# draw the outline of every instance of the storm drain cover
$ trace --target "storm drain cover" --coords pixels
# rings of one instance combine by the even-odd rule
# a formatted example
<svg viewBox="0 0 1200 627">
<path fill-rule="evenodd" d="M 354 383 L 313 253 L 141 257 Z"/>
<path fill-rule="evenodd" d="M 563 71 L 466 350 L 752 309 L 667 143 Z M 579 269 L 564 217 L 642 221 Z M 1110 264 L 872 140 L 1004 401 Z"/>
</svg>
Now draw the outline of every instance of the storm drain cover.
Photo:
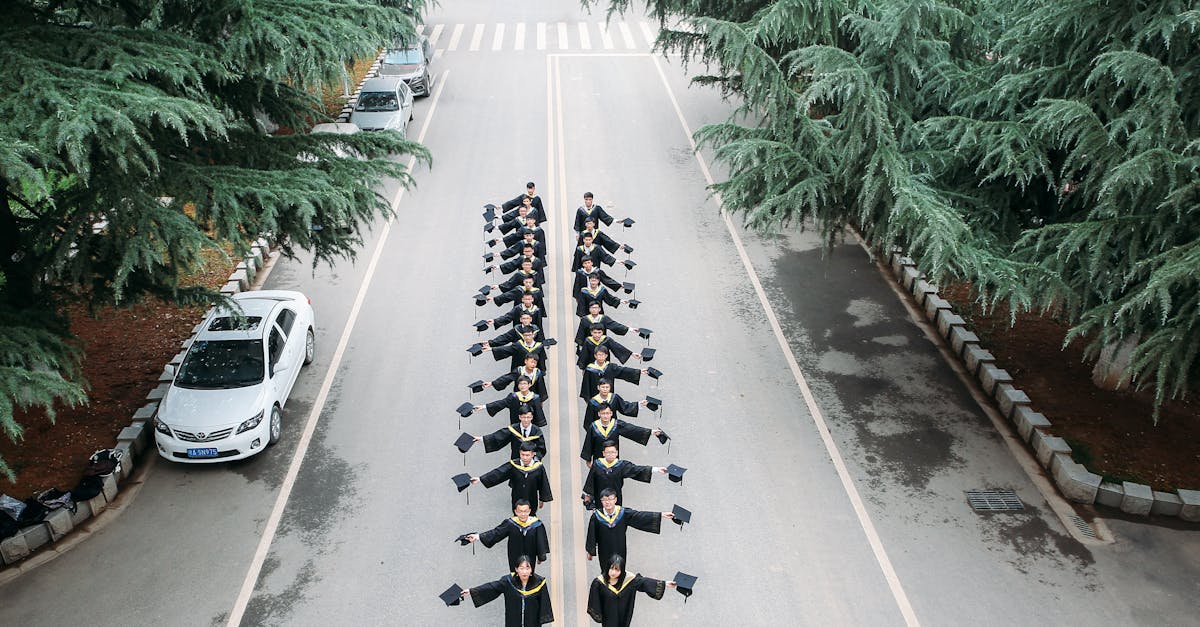
<svg viewBox="0 0 1200 627">
<path fill-rule="evenodd" d="M 1014 511 L 1021 511 L 1025 508 L 1013 490 L 968 490 L 966 493 L 969 505 L 976 511 L 981 512 Z"/>
<path fill-rule="evenodd" d="M 1098 536 L 1092 526 L 1088 522 L 1078 515 L 1069 515 L 1070 520 L 1081 534 L 1092 539 L 1098 539 Z"/>
</svg>

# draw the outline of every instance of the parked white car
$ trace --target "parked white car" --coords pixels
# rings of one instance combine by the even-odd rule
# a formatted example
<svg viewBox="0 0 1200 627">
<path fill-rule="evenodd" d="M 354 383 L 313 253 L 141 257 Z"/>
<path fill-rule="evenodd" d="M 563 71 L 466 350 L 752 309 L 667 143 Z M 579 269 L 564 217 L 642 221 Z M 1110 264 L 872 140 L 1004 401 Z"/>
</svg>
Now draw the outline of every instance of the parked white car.
<svg viewBox="0 0 1200 627">
<path fill-rule="evenodd" d="M 293 291 L 251 291 L 233 296 L 245 316 L 241 322 L 228 310 L 218 308 L 203 321 L 162 400 L 154 423 L 156 445 L 161 456 L 175 462 L 209 463 L 250 457 L 281 439 L 283 409 L 302 366 L 312 362 L 315 355 L 315 320 L 310 301 L 304 294 Z"/>
<path fill-rule="evenodd" d="M 364 81 L 349 121 L 364 131 L 393 130 L 405 135 L 408 123 L 413 117 L 413 94 L 403 79 L 394 77 L 375 77 Z"/>
</svg>

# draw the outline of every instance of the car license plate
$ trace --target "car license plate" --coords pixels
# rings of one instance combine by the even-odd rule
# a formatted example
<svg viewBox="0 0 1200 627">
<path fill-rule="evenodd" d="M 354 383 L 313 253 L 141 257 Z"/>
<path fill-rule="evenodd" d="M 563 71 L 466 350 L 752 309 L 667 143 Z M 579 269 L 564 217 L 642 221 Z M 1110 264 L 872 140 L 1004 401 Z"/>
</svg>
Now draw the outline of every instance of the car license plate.
<svg viewBox="0 0 1200 627">
<path fill-rule="evenodd" d="M 187 448 L 187 454 L 189 458 L 213 458 L 218 456 L 218 448 Z"/>
</svg>

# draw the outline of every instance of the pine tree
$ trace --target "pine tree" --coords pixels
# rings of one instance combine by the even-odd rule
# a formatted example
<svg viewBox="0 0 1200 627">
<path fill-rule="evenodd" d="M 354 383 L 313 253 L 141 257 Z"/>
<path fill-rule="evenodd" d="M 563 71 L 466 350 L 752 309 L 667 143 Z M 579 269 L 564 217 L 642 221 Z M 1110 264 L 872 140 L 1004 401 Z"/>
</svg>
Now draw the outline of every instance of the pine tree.
<svg viewBox="0 0 1200 627">
<path fill-rule="evenodd" d="M 830 243 L 850 224 L 879 249 L 904 246 L 934 280 L 956 278 L 973 282 L 988 305 L 1006 301 L 1014 309 L 1056 310 L 1075 323 L 1066 341 L 1086 335 L 1089 356 L 1130 337 L 1138 341 L 1129 373 L 1138 387 L 1154 386 L 1158 403 L 1183 394 L 1200 376 L 1200 152 L 1200 14 L 1194 1 L 1113 2 L 1106 0 L 786 0 L 751 3 L 650 0 L 650 12 L 667 27 L 682 19 L 688 28 L 663 28 L 659 48 L 680 51 L 716 66 L 718 72 L 694 80 L 717 85 L 741 101 L 730 121 L 699 128 L 695 137 L 729 168 L 729 179 L 714 185 L 727 211 L 741 213 L 748 226 L 766 231 L 813 220 Z M 627 10 L 627 0 L 610 0 L 610 10 Z"/>
<path fill-rule="evenodd" d="M 201 250 L 232 244 L 239 256 L 259 233 L 270 232 L 285 244 L 285 254 L 307 249 L 319 263 L 353 255 L 366 223 L 392 210 L 373 190 L 385 178 L 410 186 L 410 174 L 388 157 L 408 153 L 428 163 L 427 150 L 395 133 L 267 135 L 260 120 L 267 119 L 291 129 L 306 129 L 323 118 L 315 92 L 323 85 L 340 83 L 350 59 L 371 55 L 395 38 L 414 36 L 412 17 L 423 11 L 425 0 L 211 0 L 15 0 L 6 4 L 0 33 L 0 173 L 0 426 L 9 438 L 20 439 L 22 431 L 13 416 L 14 408 L 43 408 L 52 419 L 55 404 L 75 405 L 86 401 L 86 383 L 80 375 L 80 352 L 71 340 L 62 311 L 63 303 L 124 304 L 152 294 L 182 303 L 210 302 L 217 296 L 206 289 L 180 289 L 179 278 L 198 267 Z M 344 224 L 349 230 L 311 228 L 315 224 Z M 13 476 L 0 459 L 0 472 Z"/>
</svg>

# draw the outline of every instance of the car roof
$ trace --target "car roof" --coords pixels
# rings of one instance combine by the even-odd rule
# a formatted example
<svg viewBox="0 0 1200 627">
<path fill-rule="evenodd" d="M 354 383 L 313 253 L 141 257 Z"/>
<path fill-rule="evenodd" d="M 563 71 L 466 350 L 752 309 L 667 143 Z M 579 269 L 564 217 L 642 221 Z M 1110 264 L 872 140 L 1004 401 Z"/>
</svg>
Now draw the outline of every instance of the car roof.
<svg viewBox="0 0 1200 627">
<path fill-rule="evenodd" d="M 399 90 L 401 85 L 404 85 L 403 79 L 397 78 L 378 77 L 368 79 L 363 82 L 361 92 L 380 91 L 395 91 Z"/>
</svg>

